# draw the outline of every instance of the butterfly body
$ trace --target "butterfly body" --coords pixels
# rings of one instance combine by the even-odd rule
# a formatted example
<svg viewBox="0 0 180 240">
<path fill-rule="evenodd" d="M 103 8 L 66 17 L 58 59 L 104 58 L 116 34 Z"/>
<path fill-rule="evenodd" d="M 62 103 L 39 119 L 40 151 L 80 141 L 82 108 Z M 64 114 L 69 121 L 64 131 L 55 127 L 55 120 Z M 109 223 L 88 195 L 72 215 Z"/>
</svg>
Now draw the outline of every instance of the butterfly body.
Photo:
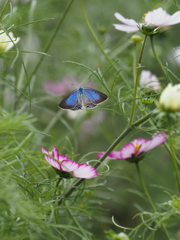
<svg viewBox="0 0 180 240">
<path fill-rule="evenodd" d="M 77 89 L 76 89 L 73 91 L 62 100 L 59 105 L 60 108 L 74 110 L 79 110 L 85 108 L 94 108 L 100 103 L 106 100 L 108 97 L 107 95 L 101 92 L 91 88 L 85 88 L 81 87 Z"/>
</svg>

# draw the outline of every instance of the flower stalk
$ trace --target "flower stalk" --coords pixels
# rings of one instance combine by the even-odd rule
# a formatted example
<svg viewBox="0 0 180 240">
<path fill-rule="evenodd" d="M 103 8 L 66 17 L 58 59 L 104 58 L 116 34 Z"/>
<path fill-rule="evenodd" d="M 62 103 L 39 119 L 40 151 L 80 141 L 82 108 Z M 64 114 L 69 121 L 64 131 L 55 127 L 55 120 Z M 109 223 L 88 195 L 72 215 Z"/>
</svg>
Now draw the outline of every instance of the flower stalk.
<svg viewBox="0 0 180 240">
<path fill-rule="evenodd" d="M 155 206 L 148 192 L 143 180 L 140 172 L 139 164 L 137 161 L 136 166 L 136 167 L 139 178 L 142 188 L 143 189 L 146 196 L 151 206 L 155 213 L 157 211 Z"/>
<path fill-rule="evenodd" d="M 143 189 L 146 196 L 151 206 L 155 213 L 157 210 L 149 194 L 144 182 L 142 177 L 141 174 L 138 162 L 136 163 L 136 167 L 139 178 L 142 188 Z M 162 227 L 168 239 L 169 240 L 170 240 L 170 237 L 168 232 L 167 231 L 166 226 L 165 228 L 164 224 L 162 224 Z"/>
<path fill-rule="evenodd" d="M 154 56 L 159 64 L 165 76 L 167 76 L 166 70 L 165 69 L 162 63 L 155 50 L 154 46 L 153 35 L 150 36 L 151 40 L 151 46 Z"/>
<path fill-rule="evenodd" d="M 56 224 L 59 225 L 58 213 L 57 210 L 54 210 L 54 215 Z M 61 180 L 62 180 L 62 176 L 61 178 L 60 176 L 56 184 L 56 191 L 58 187 Z M 61 229 L 59 228 L 58 227 L 58 231 L 62 234 L 62 233 Z M 56 192 L 55 190 L 54 201 L 56 198 Z M 60 239 L 62 239 L 62 235 L 61 235 L 60 234 Z"/>
<path fill-rule="evenodd" d="M 135 85 L 134 94 L 133 98 L 136 99 L 137 93 L 138 83 L 140 70 L 142 58 L 143 53 L 147 37 L 147 35 L 145 35 L 145 36 L 142 47 L 138 63 L 138 67 L 136 77 Z M 135 109 L 136 100 L 134 100 L 133 103 L 131 114 L 129 125 L 131 125 L 132 121 L 133 121 L 133 117 Z"/>
<path fill-rule="evenodd" d="M 174 151 L 173 142 L 172 143 L 171 128 L 171 123 L 170 118 L 171 117 L 167 116 L 167 121 L 168 125 L 169 145 L 172 158 L 173 162 L 174 169 L 176 177 L 177 184 L 179 192 L 180 195 L 180 182 L 178 168 L 176 158 Z"/>
</svg>

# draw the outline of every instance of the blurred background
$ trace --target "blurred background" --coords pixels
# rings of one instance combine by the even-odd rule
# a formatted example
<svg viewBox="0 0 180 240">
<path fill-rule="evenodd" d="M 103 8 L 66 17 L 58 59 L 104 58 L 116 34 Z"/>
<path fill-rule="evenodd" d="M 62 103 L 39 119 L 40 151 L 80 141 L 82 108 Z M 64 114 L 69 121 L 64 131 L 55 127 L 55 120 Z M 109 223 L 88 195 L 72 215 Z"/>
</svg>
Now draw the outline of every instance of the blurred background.
<svg viewBox="0 0 180 240">
<path fill-rule="evenodd" d="M 50 152 L 55 144 L 59 152 L 78 162 L 88 162 L 93 165 L 97 161 L 96 153 L 106 150 L 127 126 L 131 111 L 132 101 L 125 101 L 132 98 L 134 82 L 134 70 L 140 53 L 141 43 L 135 43 L 130 39 L 133 34 L 129 34 L 115 30 L 112 24 L 120 22 L 114 17 L 114 12 L 118 12 L 127 18 L 142 22 L 143 15 L 149 11 L 161 7 L 171 15 L 179 9 L 172 0 L 163 1 L 159 0 L 114 0 L 84 1 L 84 8 L 88 19 L 105 52 L 117 66 L 132 89 L 127 88 L 122 79 L 107 60 L 92 36 L 83 17 L 80 1 L 75 0 L 49 48 L 46 56 L 42 54 L 65 11 L 70 1 L 45 0 L 11 0 L 11 5 L 6 8 L 1 23 L 4 28 L 8 29 L 12 26 L 12 31 L 15 37 L 21 37 L 17 45 L 20 52 L 18 56 L 16 47 L 7 52 L 1 53 L 0 64 L 1 74 L 10 82 L 4 81 L 1 76 L 1 108 L 8 114 L 32 113 L 33 123 L 27 123 L 35 133 L 31 138 L 26 150 L 27 156 L 18 154 L 18 158 L 23 161 L 26 173 L 25 178 L 34 183 L 45 179 L 37 169 L 41 169 L 48 180 L 48 189 L 56 177 L 55 173 L 43 158 L 40 148 L 41 144 Z M 93 234 L 89 239 L 108 239 L 106 232 L 112 229 L 116 234 L 124 230 L 115 226 L 112 221 L 113 215 L 116 223 L 124 227 L 133 228 L 142 222 L 139 216 L 133 218 L 137 213 L 145 211 L 153 212 L 145 197 L 141 188 L 135 166 L 123 160 L 110 161 L 106 160 L 106 164 L 98 168 L 99 178 L 85 181 L 85 192 L 68 204 L 84 209 L 89 212 L 89 216 L 84 213 L 76 213 L 76 209 L 71 213 L 76 215 L 82 227 Z M 162 212 L 167 207 L 163 203 L 171 200 L 169 194 L 176 194 L 176 186 L 171 159 L 167 150 L 162 146 L 149 152 L 140 164 L 142 175 L 154 202 Z M 180 41 L 180 25 L 176 24 L 165 32 L 154 37 L 154 42 L 157 53 L 163 63 L 173 74 L 169 73 L 169 77 L 173 83 L 178 83 L 179 77 L 180 55 Z M 108 100 L 94 109 L 85 111 L 68 111 L 57 108 L 60 102 L 69 92 L 81 86 L 93 88 L 103 92 L 109 96 Z M 166 124 L 155 117 L 152 122 L 148 122 L 130 134 L 114 149 L 119 150 L 123 145 L 139 137 L 149 139 L 157 130 L 166 131 Z M 148 37 L 143 56 L 142 65 L 158 77 L 163 88 L 168 84 L 169 79 L 165 78 L 162 71 L 152 53 L 150 41 Z M 146 106 L 139 100 L 134 120 L 140 119 L 147 112 L 155 108 L 155 103 Z M 171 221 L 170 233 L 174 239 L 180 239 L 180 226 L 176 218 Z M 14 137 L 20 142 L 25 138 L 27 132 L 14 132 L 12 138 L 2 135 L 2 146 Z M 70 225 L 68 212 L 64 208 L 61 213 L 62 217 L 60 221 L 65 225 Z M 110 89 L 114 86 L 111 95 L 95 75 L 93 71 L 99 76 L 104 74 L 104 80 Z M 69 239 L 83 239 L 72 231 L 66 230 L 65 236 Z M 158 240 L 166 239 L 164 232 L 159 229 L 153 239 Z M 147 239 L 142 227 L 133 239 Z M 25 97 L 8 83 L 11 83 L 24 93 L 30 97 L 31 101 Z M 37 201 L 39 197 L 30 196 L 26 193 L 30 202 Z M 41 235 L 37 235 L 26 239 L 48 239 Z M 177 135 L 175 146 L 179 156 L 179 139 Z M 15 174 L 15 169 L 6 169 L 3 173 Z M 19 173 L 20 164 L 16 162 L 13 166 Z M 40 65 L 36 70 L 38 60 L 44 56 Z M 2 8 L 6 1 L 1 0 L 0 5 Z M 18 127 L 23 129 L 21 118 Z M 13 162 L 15 157 L 11 156 L 8 161 Z M 29 158 L 34 163 L 33 167 L 29 161 Z M 4 234 L 4 239 L 11 239 L 12 236 L 8 238 Z M 138 36 L 145 37 L 139 31 Z M 43 193 L 44 187 L 39 192 Z M 178 124 L 174 128 L 179 129 Z M 19 239 L 21 235 L 13 239 Z M 32 24 L 23 25 L 31 22 Z"/>
</svg>

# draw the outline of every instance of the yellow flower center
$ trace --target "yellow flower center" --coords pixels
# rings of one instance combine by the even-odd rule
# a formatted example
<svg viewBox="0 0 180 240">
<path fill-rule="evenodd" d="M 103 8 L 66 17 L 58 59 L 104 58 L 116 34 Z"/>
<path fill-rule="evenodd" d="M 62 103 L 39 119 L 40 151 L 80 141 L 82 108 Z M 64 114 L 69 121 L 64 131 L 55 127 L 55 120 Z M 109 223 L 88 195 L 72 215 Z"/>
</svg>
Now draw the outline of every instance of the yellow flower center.
<svg viewBox="0 0 180 240">
<path fill-rule="evenodd" d="M 135 155 L 137 153 L 140 147 L 140 143 L 139 145 L 137 141 L 135 145 L 134 143 L 135 151 Z"/>
<path fill-rule="evenodd" d="M 142 18 L 146 24 L 146 21 L 144 20 L 146 15 L 148 14 L 146 13 L 145 13 Z M 150 12 L 149 10 L 148 12 Z"/>
<path fill-rule="evenodd" d="M 58 160 L 58 163 L 61 164 L 61 162 L 62 161 Z"/>
</svg>

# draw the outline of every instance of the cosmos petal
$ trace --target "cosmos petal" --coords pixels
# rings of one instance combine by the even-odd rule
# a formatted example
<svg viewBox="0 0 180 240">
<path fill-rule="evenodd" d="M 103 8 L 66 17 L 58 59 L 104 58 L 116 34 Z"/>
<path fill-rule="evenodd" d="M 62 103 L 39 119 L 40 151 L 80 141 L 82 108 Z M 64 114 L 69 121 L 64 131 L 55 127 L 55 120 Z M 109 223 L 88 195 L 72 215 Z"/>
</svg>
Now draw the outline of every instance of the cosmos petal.
<svg viewBox="0 0 180 240">
<path fill-rule="evenodd" d="M 108 156 L 109 159 L 121 159 L 121 152 L 119 151 L 114 151 L 110 152 L 110 154 Z"/>
<path fill-rule="evenodd" d="M 120 24 L 114 24 L 112 25 L 116 28 L 115 29 L 129 33 L 139 31 L 139 28 L 137 26 L 133 26 Z"/>
<path fill-rule="evenodd" d="M 124 18 L 121 14 L 116 12 L 114 15 L 118 20 L 127 25 L 132 26 L 137 26 L 137 22 L 136 21 L 132 19 L 128 19 Z"/>
<path fill-rule="evenodd" d="M 85 179 L 92 178 L 98 176 L 99 176 L 96 171 L 95 168 L 94 169 L 91 165 L 83 164 L 79 164 L 76 162 L 74 162 L 70 160 L 71 161 L 67 160 L 63 160 L 65 161 L 62 161 L 61 166 L 61 170 L 65 172 L 71 172 L 75 177 L 82 178 L 87 178 Z"/>
<path fill-rule="evenodd" d="M 175 12 L 171 17 L 170 15 L 170 22 L 169 20 L 168 25 L 172 25 L 175 24 L 180 23 L 180 11 Z"/>
<path fill-rule="evenodd" d="M 114 151 L 110 152 L 110 154 L 105 158 L 108 159 L 121 159 L 120 156 L 120 151 Z M 101 158 L 104 154 L 106 152 L 102 152 L 97 154 L 97 158 Z"/>
<path fill-rule="evenodd" d="M 79 166 L 80 165 L 76 162 L 69 160 L 63 160 L 61 163 L 61 170 L 65 172 L 74 172 Z"/>
<path fill-rule="evenodd" d="M 59 159 L 57 160 L 61 161 L 66 160 L 73 161 L 66 156 L 64 155 L 59 155 Z"/>
<path fill-rule="evenodd" d="M 41 148 L 42 152 L 50 156 L 52 155 L 45 149 L 41 146 Z"/>
<path fill-rule="evenodd" d="M 125 159 L 130 158 L 134 156 L 136 152 L 136 148 L 135 147 L 132 143 L 129 143 L 125 145 L 121 148 L 120 153 L 120 159 Z"/>
<path fill-rule="evenodd" d="M 51 166 L 55 168 L 60 170 L 61 169 L 60 165 L 57 161 L 46 155 L 44 157 Z"/>
<path fill-rule="evenodd" d="M 97 158 L 101 158 L 104 154 L 106 152 L 103 152 L 99 153 L 95 156 L 97 156 Z"/>
<path fill-rule="evenodd" d="M 161 8 L 157 8 L 159 9 L 156 9 L 152 11 L 147 13 L 144 20 L 145 20 L 146 23 L 154 24 L 156 27 L 165 25 L 169 25 L 168 22 L 170 21 L 170 17 L 171 17 L 166 11 Z"/>
<path fill-rule="evenodd" d="M 95 168 L 90 165 L 86 164 L 79 164 L 79 167 L 75 170 L 74 171 L 74 176 L 80 178 L 88 179 L 99 176 L 96 171 Z"/>
<path fill-rule="evenodd" d="M 59 159 L 59 153 L 56 147 L 57 146 L 54 146 L 52 152 L 53 157 L 58 161 Z"/>
<path fill-rule="evenodd" d="M 166 135 L 168 134 L 164 133 L 158 133 L 158 134 L 153 137 L 153 138 L 146 141 L 141 145 L 137 153 L 137 155 L 138 155 L 143 152 L 146 152 L 164 143 L 165 141 Z"/>
<path fill-rule="evenodd" d="M 143 138 L 137 138 L 139 139 L 134 139 L 131 143 L 134 145 L 139 144 L 137 145 L 142 145 L 146 140 Z"/>
</svg>

